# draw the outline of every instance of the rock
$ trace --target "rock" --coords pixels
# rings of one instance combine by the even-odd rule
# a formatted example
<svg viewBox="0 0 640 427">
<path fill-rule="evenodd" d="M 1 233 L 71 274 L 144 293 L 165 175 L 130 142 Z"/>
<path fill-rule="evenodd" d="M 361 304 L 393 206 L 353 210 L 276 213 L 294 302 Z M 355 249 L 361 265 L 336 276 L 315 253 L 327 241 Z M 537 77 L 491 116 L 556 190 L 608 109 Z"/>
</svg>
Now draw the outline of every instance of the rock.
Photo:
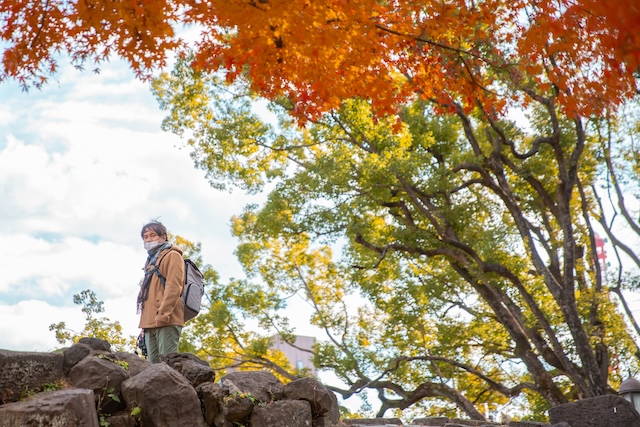
<svg viewBox="0 0 640 427">
<path fill-rule="evenodd" d="M 88 427 L 99 427 L 93 392 L 86 389 L 65 389 L 41 393 L 24 401 L 7 404 L 0 406 L 0 427 L 35 426 L 60 427 L 73 427 L 77 426 Z"/>
<path fill-rule="evenodd" d="M 327 415 L 332 424 L 338 424 L 340 419 L 340 410 L 338 402 L 337 397 L 334 393 L 330 391 L 330 396 L 332 401 L 332 405 L 330 410 L 328 414 Z"/>
<path fill-rule="evenodd" d="M 581 400 L 574 402 L 556 406 L 549 409 L 550 420 L 551 424 L 556 424 L 564 422 L 577 427 L 640 427 L 640 417 L 629 402 L 617 395 L 606 395 Z"/>
<path fill-rule="evenodd" d="M 131 414 L 127 413 L 123 413 L 119 414 L 113 415 L 104 418 L 105 424 L 108 423 L 108 427 L 136 427 L 136 420 Z"/>
<path fill-rule="evenodd" d="M 93 390 L 96 401 L 98 412 L 105 414 L 112 414 L 121 410 L 125 407 L 124 403 L 121 398 L 121 383 L 129 378 L 129 373 L 121 366 L 113 361 L 109 360 L 105 357 L 90 356 L 85 358 L 75 365 L 70 371 L 68 376 L 72 384 L 77 388 L 84 388 Z"/>
<path fill-rule="evenodd" d="M 92 353 L 92 349 L 89 345 L 83 344 L 78 343 L 71 346 L 63 351 L 63 358 L 64 356 L 63 364 L 64 374 L 67 375 L 72 368 L 83 359 Z"/>
<path fill-rule="evenodd" d="M 13 402 L 18 401 L 24 391 L 40 391 L 43 385 L 60 382 L 64 379 L 63 364 L 64 357 L 62 353 L 18 352 L 6 350 L 0 350 L 0 403 Z"/>
<path fill-rule="evenodd" d="M 494 423 L 489 423 L 485 421 L 454 418 L 450 419 L 449 423 L 443 425 L 450 427 L 457 426 L 466 427 L 468 426 L 473 427 L 481 427 L 488 424 L 492 424 L 494 426 L 500 426 L 500 424 Z"/>
<path fill-rule="evenodd" d="M 225 408 L 226 416 L 226 420 L 232 423 L 242 425 L 251 414 L 254 408 L 254 401 L 247 395 L 239 394 L 236 392 L 231 392 L 224 400 L 223 405 Z"/>
<path fill-rule="evenodd" d="M 54 427 L 70 426 L 87 427 L 108 423 L 112 427 L 134 427 L 141 425 L 160 427 L 178 426 L 199 427 L 234 427 L 240 424 L 249 426 L 255 411 L 259 409 L 254 422 L 267 424 L 285 422 L 288 427 L 293 423 L 311 427 L 333 427 L 339 420 L 338 398 L 317 380 L 310 378 L 294 381 L 287 389 L 291 399 L 285 400 L 284 385 L 273 375 L 264 371 L 238 372 L 227 375 L 222 386 L 213 382 L 215 375 L 208 363 L 191 354 L 177 353 L 163 356 L 163 363 L 154 364 L 132 353 L 110 352 L 110 346 L 103 340 L 85 338 L 60 353 L 39 353 L 0 351 L 1 377 L 5 383 L 4 396 L 24 397 L 12 391 L 14 387 L 26 389 L 45 404 L 21 402 L 14 407 L 12 402 L 2 406 L 1 427 L 28 425 Z M 52 396 L 40 392 L 44 387 L 76 387 Z M 92 420 L 90 425 L 83 420 L 88 417 Z M 130 413 L 137 412 L 135 417 Z"/>
<path fill-rule="evenodd" d="M 342 422 L 347 425 L 353 425 L 374 426 L 401 425 L 403 424 L 401 420 L 397 418 L 364 418 L 360 419 L 347 419 Z"/>
<path fill-rule="evenodd" d="M 443 417 L 429 417 L 425 418 L 417 418 L 412 421 L 414 425 L 434 427 L 446 426 L 448 427 L 459 426 L 468 427 L 466 426 L 481 427 L 498 427 L 502 425 L 502 424 L 495 423 L 486 421 L 463 419 Z"/>
<path fill-rule="evenodd" d="M 512 421 L 508 424 L 509 426 L 510 427 L 549 427 L 549 424 L 547 423 L 528 421 Z"/>
<path fill-rule="evenodd" d="M 476 427 L 498 427 L 503 425 L 494 423 L 489 424 L 485 421 L 473 420 L 469 420 L 453 419 L 449 422 L 444 424 L 444 427 L 467 427 L 471 426 Z"/>
<path fill-rule="evenodd" d="M 399 418 L 375 418 L 346 420 L 340 424 L 338 399 L 335 393 L 313 378 L 301 378 L 284 385 L 273 374 L 263 371 L 246 371 L 230 373 L 222 378 L 222 384 L 214 383 L 215 375 L 208 363 L 189 353 L 174 353 L 162 356 L 162 363 L 154 364 L 132 353 L 110 352 L 110 345 L 104 340 L 83 338 L 80 342 L 58 353 L 17 352 L 0 350 L 0 426 L 95 427 L 108 424 L 112 427 L 208 427 L 235 427 L 239 425 L 255 427 L 330 427 L 342 426 L 363 427 L 375 426 L 384 427 L 402 426 Z M 507 425 L 513 427 L 640 427 L 640 416 L 627 401 L 615 395 L 607 395 L 550 408 L 552 424 L 524 421 L 511 421 L 501 424 L 484 421 L 438 417 L 415 419 L 405 427 L 495 427 Z M 72 386 L 76 388 L 45 392 L 40 390 Z M 11 402 L 31 394 L 35 395 L 21 402 Z"/>
<path fill-rule="evenodd" d="M 331 409 L 334 401 L 329 394 L 333 394 L 324 385 L 314 378 L 305 377 L 295 380 L 289 383 L 284 386 L 284 394 L 286 399 L 293 400 L 304 400 L 310 403 L 312 414 L 314 418 L 327 414 Z"/>
<path fill-rule="evenodd" d="M 329 418 L 329 417 L 325 416 L 321 416 L 319 417 L 313 418 L 312 423 L 312 427 L 333 427 L 334 425 Z"/>
<path fill-rule="evenodd" d="M 413 420 L 412 423 L 416 425 L 422 425 L 426 426 L 435 427 L 443 426 L 451 420 L 447 417 L 428 417 L 426 418 L 418 418 Z"/>
<path fill-rule="evenodd" d="M 114 360 L 122 361 L 127 363 L 128 367 L 129 376 L 132 377 L 138 374 L 153 364 L 150 361 L 141 357 L 136 354 L 124 352 L 117 352 L 110 355 Z"/>
<path fill-rule="evenodd" d="M 234 386 L 243 393 L 246 393 L 264 403 L 280 400 L 284 397 L 283 385 L 272 373 L 261 371 L 255 371 L 251 372 L 244 371 L 240 372 L 233 372 L 221 378 L 222 384 L 228 383 L 232 394 Z"/>
<path fill-rule="evenodd" d="M 251 427 L 311 427 L 311 409 L 310 405 L 307 401 L 299 400 L 283 400 L 274 402 L 266 407 L 256 407 L 251 416 L 250 423 Z"/>
<path fill-rule="evenodd" d="M 165 363 L 158 363 L 152 365 L 137 375 L 128 379 L 122 383 L 122 394 L 129 411 L 140 407 L 141 415 L 141 424 L 156 427 L 174 427 L 178 426 L 199 427 L 206 427 L 199 400 L 195 390 L 184 377 Z"/>
<path fill-rule="evenodd" d="M 111 352 L 111 346 L 109 342 L 105 340 L 91 337 L 82 337 L 78 342 L 78 344 L 84 344 L 89 346 L 92 350 L 107 352 Z"/>
<path fill-rule="evenodd" d="M 206 424 L 210 426 L 222 427 L 226 418 L 228 412 L 225 403 L 225 399 L 229 394 L 229 390 L 216 383 L 211 382 L 207 382 L 199 385 L 196 390 L 201 400 Z M 248 412 L 244 417 L 249 416 Z"/>
<path fill-rule="evenodd" d="M 215 378 L 215 373 L 208 363 L 189 353 L 172 353 L 160 356 L 160 360 L 165 362 L 171 367 L 182 374 L 191 384 L 194 388 L 200 384 L 206 382 L 213 382 Z"/>
</svg>

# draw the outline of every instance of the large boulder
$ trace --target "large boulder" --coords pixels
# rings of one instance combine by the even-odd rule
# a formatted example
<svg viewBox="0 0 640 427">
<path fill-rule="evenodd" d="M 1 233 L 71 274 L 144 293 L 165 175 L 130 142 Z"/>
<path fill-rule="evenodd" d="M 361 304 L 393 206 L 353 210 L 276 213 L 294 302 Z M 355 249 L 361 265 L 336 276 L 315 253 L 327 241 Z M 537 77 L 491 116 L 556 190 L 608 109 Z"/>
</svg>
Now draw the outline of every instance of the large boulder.
<svg viewBox="0 0 640 427">
<path fill-rule="evenodd" d="M 86 357 L 93 353 L 92 349 L 89 345 L 85 344 L 81 344 L 77 343 L 68 348 L 63 351 L 63 364 L 64 374 L 68 375 L 69 371 L 78 363 Z"/>
<path fill-rule="evenodd" d="M 555 406 L 549 409 L 550 423 L 554 424 L 565 422 L 574 427 L 640 427 L 640 416 L 634 409 L 630 402 L 616 395 L 604 395 Z"/>
<path fill-rule="evenodd" d="M 340 419 L 340 408 L 337 397 L 335 393 L 331 392 L 330 396 L 332 400 L 332 405 L 330 410 L 328 414 L 326 415 L 333 424 L 338 424 Z"/>
<path fill-rule="evenodd" d="M 90 355 L 96 355 L 101 354 L 106 355 L 111 352 L 111 346 L 108 341 L 101 339 L 89 337 L 82 337 L 79 341 L 63 351 L 64 358 L 63 365 L 65 375 L 68 375 L 69 371 L 78 363 L 86 357 Z"/>
<path fill-rule="evenodd" d="M 236 389 L 242 393 L 247 394 L 263 403 L 269 403 L 273 401 L 281 400 L 284 396 L 283 384 L 271 373 L 262 371 L 252 372 L 242 371 L 240 372 L 233 372 L 224 376 L 221 378 L 222 384 L 230 387 L 231 393 Z"/>
<path fill-rule="evenodd" d="M 297 400 L 283 400 L 274 402 L 266 407 L 255 407 L 251 416 L 250 423 L 251 427 L 312 427 L 311 416 L 311 409 L 310 405 L 307 401 Z"/>
<path fill-rule="evenodd" d="M 84 337 L 78 340 L 78 344 L 83 344 L 89 346 L 93 350 L 100 352 L 104 352 L 108 353 L 111 352 L 111 346 L 109 342 L 105 340 L 97 338 L 89 337 Z"/>
<path fill-rule="evenodd" d="M 229 390 L 219 384 L 211 382 L 206 382 L 199 385 L 196 389 L 198 395 L 202 403 L 202 407 L 206 424 L 210 426 L 223 427 L 228 413 L 225 400 L 229 395 Z"/>
<path fill-rule="evenodd" d="M 171 353 L 160 356 L 160 360 L 165 362 L 171 367 L 182 374 L 191 384 L 193 387 L 197 387 L 201 383 L 214 381 L 215 373 L 208 363 L 189 353 Z"/>
<path fill-rule="evenodd" d="M 292 381 L 284 386 L 284 390 L 285 398 L 291 400 L 304 400 L 310 403 L 312 413 L 314 418 L 328 414 L 332 408 L 334 401 L 330 395 L 334 393 L 327 389 L 324 385 L 314 378 L 305 377 Z"/>
<path fill-rule="evenodd" d="M 129 378 L 129 374 L 121 365 L 106 357 L 93 356 L 85 357 L 70 370 L 68 377 L 75 388 L 84 388 L 93 390 L 95 396 L 98 412 L 106 414 L 113 414 L 118 411 L 124 409 L 125 406 L 121 399 L 121 383 Z"/>
<path fill-rule="evenodd" d="M 135 376 L 130 378 L 122 383 L 122 395 L 130 411 L 136 408 L 140 408 L 141 424 L 156 427 L 174 427 L 178 426 L 201 427 L 206 427 L 199 399 L 195 390 L 183 376 L 165 363 L 156 363 Z"/>
<path fill-rule="evenodd" d="M 44 385 L 58 383 L 64 379 L 63 364 L 63 353 L 57 353 L 25 352 L 19 352 L 7 350 L 0 350 L 0 403 L 13 402 L 20 400 L 25 392 L 34 392 L 41 391 Z"/>
<path fill-rule="evenodd" d="M 227 421 L 235 425 L 244 425 L 246 421 L 251 414 L 254 408 L 254 398 L 253 398 L 247 394 L 239 393 L 236 391 L 232 391 L 223 401 L 225 417 Z"/>
<path fill-rule="evenodd" d="M 43 392 L 23 401 L 7 404 L 0 406 L 0 427 L 35 426 L 60 427 L 99 427 L 98 418 L 94 401 L 93 391 L 86 389 L 65 389 L 55 391 Z"/>
</svg>

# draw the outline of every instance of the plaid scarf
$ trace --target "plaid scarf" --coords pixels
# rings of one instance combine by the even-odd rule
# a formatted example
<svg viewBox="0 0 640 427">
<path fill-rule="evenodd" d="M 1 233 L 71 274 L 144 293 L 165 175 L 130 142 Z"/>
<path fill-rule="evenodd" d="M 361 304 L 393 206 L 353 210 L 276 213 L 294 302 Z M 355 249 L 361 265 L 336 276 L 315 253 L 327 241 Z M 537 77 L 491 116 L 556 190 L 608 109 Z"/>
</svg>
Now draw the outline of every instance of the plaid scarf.
<svg viewBox="0 0 640 427">
<path fill-rule="evenodd" d="M 144 302 L 148 297 L 149 289 L 152 276 L 156 270 L 155 265 L 158 256 L 163 250 L 171 248 L 172 244 L 166 241 L 164 243 L 154 248 L 148 252 L 148 256 L 143 269 L 145 273 L 144 277 L 141 282 L 140 289 L 137 298 L 137 314 L 142 313 Z M 153 265 L 153 268 L 148 267 Z"/>
</svg>

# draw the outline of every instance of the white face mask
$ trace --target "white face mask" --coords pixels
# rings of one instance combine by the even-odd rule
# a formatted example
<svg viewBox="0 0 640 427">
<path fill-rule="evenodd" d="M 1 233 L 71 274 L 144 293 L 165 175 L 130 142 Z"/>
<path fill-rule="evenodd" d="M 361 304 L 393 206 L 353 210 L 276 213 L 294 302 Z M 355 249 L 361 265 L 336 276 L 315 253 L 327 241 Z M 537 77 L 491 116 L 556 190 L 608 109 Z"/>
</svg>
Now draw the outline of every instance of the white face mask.
<svg viewBox="0 0 640 427">
<path fill-rule="evenodd" d="M 159 241 L 157 240 L 154 241 L 144 242 L 144 247 L 146 251 L 149 251 L 153 249 L 159 245 Z"/>
</svg>

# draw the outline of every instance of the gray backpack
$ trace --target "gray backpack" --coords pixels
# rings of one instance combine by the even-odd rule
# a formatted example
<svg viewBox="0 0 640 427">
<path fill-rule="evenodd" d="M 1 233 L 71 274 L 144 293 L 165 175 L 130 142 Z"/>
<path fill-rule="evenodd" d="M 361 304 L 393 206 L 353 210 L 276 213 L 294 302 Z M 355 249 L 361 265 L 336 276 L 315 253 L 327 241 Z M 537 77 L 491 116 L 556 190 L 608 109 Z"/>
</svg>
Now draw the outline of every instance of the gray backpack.
<svg viewBox="0 0 640 427">
<path fill-rule="evenodd" d="M 197 316 L 200 311 L 202 298 L 204 294 L 204 285 L 203 276 L 194 262 L 189 259 L 184 259 L 185 267 L 185 282 L 181 298 L 184 304 L 184 320 L 185 322 L 192 319 Z M 158 267 L 160 260 L 157 261 L 154 271 L 159 278 L 163 286 L 165 286 L 166 280 L 161 274 Z"/>
</svg>

